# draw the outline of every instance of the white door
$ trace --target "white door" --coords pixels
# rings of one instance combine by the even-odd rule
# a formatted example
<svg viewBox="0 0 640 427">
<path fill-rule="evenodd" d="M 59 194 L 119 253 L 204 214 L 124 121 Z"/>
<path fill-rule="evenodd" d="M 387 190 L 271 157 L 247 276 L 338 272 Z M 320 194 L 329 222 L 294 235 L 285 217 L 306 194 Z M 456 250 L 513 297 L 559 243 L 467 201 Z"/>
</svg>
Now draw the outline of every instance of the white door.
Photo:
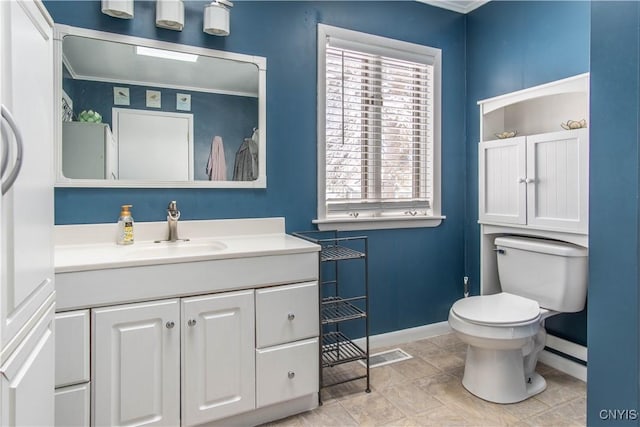
<svg viewBox="0 0 640 427">
<path fill-rule="evenodd" d="M 0 426 L 51 426 L 54 421 L 54 335 L 53 328 L 54 308 L 52 304 L 44 315 L 8 359 L 0 369 Z"/>
<path fill-rule="evenodd" d="M 253 290 L 201 297 L 187 298 L 182 300 L 182 324 L 183 328 L 182 345 L 182 425 L 191 426 L 241 413 L 255 408 L 255 366 L 254 299 Z"/>
<path fill-rule="evenodd" d="M 8 141 L 10 161 L 7 169 L 11 170 L 16 161 L 17 145 L 16 133 L 21 134 L 23 143 L 22 166 L 15 182 L 2 199 L 1 227 L 2 245 L 0 312 L 0 348 L 3 358 L 8 355 L 7 344 L 13 349 L 18 340 L 14 340 L 26 323 L 42 305 L 53 291 L 53 104 L 52 27 L 33 1 L 7 2 L 2 1 L 0 5 L 2 20 L 0 26 L 3 42 L 0 58 L 2 71 L 2 104 L 5 111 L 13 117 L 17 130 L 11 130 L 7 120 L 1 120 Z M 8 170 L 2 178 L 3 182 L 7 181 Z"/>
<path fill-rule="evenodd" d="M 179 407 L 180 397 L 179 383 L 180 367 L 180 336 L 178 299 L 164 301 L 109 307 L 92 311 L 92 417 L 94 426 L 122 426 L 179 425 L 180 415 Z"/>
<path fill-rule="evenodd" d="M 588 129 L 569 130 L 527 137 L 527 220 L 529 225 L 566 231 L 588 232 L 588 166 L 589 150 Z"/>
<path fill-rule="evenodd" d="M 193 179 L 193 118 L 192 114 L 160 112 L 128 109 L 113 109 L 114 124 L 114 132 L 118 145 L 118 157 L 119 179 L 124 179 L 160 181 L 187 181 Z"/>
<path fill-rule="evenodd" d="M 524 136 L 505 140 L 481 142 L 479 146 L 479 222 L 484 223 L 497 223 L 526 224 L 526 148 Z"/>
</svg>

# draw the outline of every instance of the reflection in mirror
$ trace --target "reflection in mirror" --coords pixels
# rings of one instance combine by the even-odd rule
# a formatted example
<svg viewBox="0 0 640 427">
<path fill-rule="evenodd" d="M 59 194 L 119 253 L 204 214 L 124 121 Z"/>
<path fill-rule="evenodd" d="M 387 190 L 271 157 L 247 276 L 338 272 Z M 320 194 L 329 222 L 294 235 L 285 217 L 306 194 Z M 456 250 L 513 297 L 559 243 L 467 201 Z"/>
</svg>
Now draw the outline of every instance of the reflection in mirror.
<svg viewBox="0 0 640 427">
<path fill-rule="evenodd" d="M 61 122 L 58 148 L 58 186 L 216 187 L 266 187 L 264 125 L 265 59 L 256 57 L 68 27 L 60 25 L 57 30 L 61 104 Z"/>
</svg>

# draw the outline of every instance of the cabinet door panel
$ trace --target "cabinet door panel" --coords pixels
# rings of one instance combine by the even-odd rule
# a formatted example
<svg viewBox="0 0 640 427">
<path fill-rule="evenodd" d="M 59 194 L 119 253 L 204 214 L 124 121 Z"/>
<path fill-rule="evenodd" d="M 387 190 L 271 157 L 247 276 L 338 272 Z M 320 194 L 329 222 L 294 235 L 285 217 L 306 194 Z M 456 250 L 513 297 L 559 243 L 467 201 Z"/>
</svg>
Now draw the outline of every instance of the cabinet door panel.
<svg viewBox="0 0 640 427">
<path fill-rule="evenodd" d="M 53 321 L 54 309 L 52 305 L 0 369 L 0 425 L 7 426 L 51 426 L 54 421 L 54 344 Z"/>
<path fill-rule="evenodd" d="M 225 293 L 212 296 L 189 298 L 182 300 L 182 325 L 183 329 L 182 346 L 182 424 L 190 426 L 226 417 L 253 409 L 255 405 L 254 308 L 253 290 L 237 292 Z"/>
<path fill-rule="evenodd" d="M 180 417 L 179 408 L 180 336 L 178 299 L 151 303 L 125 305 L 93 310 L 92 358 L 93 384 L 92 401 L 94 426 L 146 425 L 178 425 Z M 174 327 L 167 327 L 169 322 L 173 322 Z"/>
<path fill-rule="evenodd" d="M 527 219 L 529 225 L 573 231 L 588 231 L 588 129 L 580 129 L 527 137 L 527 165 L 528 177 L 531 181 L 527 186 Z"/>
<path fill-rule="evenodd" d="M 526 177 L 526 146 L 524 137 L 502 140 L 483 142 L 479 144 L 479 221 L 518 224 L 526 224 L 526 185 L 524 181 Z"/>
<path fill-rule="evenodd" d="M 1 217 L 2 255 L 1 275 L 2 291 L 0 298 L 0 348 L 6 345 L 45 302 L 53 290 L 53 111 L 52 28 L 33 1 L 17 2 L 0 2 L 3 17 L 0 27 L 4 41 L 2 48 L 2 104 L 10 111 L 23 138 L 24 150 L 21 170 L 11 189 L 3 196 Z M 13 147 L 9 154 L 9 170 L 15 162 L 16 141 L 11 132 L 7 132 L 8 146 Z"/>
</svg>

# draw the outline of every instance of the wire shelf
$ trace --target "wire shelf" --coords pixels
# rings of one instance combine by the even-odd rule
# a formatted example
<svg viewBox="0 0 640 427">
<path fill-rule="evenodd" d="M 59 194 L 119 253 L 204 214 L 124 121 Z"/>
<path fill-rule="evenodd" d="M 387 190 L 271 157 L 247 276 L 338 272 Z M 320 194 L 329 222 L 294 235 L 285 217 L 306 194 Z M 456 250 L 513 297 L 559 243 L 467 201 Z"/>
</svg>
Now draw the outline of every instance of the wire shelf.
<svg viewBox="0 0 640 427">
<path fill-rule="evenodd" d="M 363 350 L 341 332 L 330 332 L 323 335 L 322 340 L 323 344 L 322 351 L 322 361 L 323 367 L 328 367 L 357 360 L 366 359 L 367 355 Z"/>
<path fill-rule="evenodd" d="M 340 297 L 327 297 L 322 300 L 322 308 L 321 312 L 323 324 L 337 323 L 338 322 L 365 317 L 366 313 L 349 301 L 354 299 L 347 300 Z M 365 297 L 354 298 L 357 299 L 362 299 Z"/>
<path fill-rule="evenodd" d="M 328 261 L 332 261 L 352 259 L 358 259 L 366 257 L 364 253 L 344 246 L 336 245 L 327 245 L 322 247 L 320 257 L 322 262 Z"/>
</svg>

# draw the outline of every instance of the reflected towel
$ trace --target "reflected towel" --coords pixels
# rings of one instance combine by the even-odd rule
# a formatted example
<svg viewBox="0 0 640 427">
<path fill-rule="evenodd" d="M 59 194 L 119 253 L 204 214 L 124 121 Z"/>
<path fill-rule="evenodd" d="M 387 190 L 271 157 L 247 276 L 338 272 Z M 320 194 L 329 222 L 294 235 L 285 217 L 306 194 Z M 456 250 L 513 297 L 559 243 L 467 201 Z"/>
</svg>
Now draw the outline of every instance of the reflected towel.
<svg viewBox="0 0 640 427">
<path fill-rule="evenodd" d="M 225 181 L 227 170 L 224 152 L 223 142 L 221 136 L 215 136 L 212 141 L 210 152 L 206 168 L 206 173 L 210 181 Z"/>
</svg>

